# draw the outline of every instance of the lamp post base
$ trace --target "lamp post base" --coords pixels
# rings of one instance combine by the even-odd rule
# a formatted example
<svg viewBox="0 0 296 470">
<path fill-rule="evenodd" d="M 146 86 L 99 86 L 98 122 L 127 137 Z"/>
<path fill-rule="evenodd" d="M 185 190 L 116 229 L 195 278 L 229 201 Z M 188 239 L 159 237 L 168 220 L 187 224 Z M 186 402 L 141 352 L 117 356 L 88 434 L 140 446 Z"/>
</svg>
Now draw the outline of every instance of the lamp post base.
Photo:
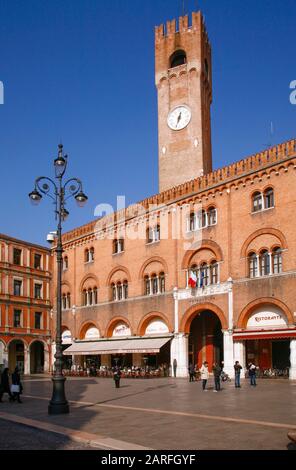
<svg viewBox="0 0 296 470">
<path fill-rule="evenodd" d="M 62 376 L 54 376 L 52 379 L 53 385 L 53 389 L 52 398 L 48 406 L 48 414 L 50 415 L 69 414 L 69 404 L 67 400 L 66 401 L 64 386 L 66 378 Z"/>
</svg>

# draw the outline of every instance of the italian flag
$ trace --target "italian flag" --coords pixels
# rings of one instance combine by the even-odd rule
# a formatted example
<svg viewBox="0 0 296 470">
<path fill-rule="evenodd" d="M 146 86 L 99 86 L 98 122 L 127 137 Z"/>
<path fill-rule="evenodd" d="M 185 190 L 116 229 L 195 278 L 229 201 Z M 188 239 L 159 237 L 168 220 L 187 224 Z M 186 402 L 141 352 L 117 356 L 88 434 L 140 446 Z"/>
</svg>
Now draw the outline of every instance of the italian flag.
<svg viewBox="0 0 296 470">
<path fill-rule="evenodd" d="M 197 277 L 195 273 L 191 271 L 188 283 L 191 288 L 195 288 L 197 284 Z"/>
</svg>

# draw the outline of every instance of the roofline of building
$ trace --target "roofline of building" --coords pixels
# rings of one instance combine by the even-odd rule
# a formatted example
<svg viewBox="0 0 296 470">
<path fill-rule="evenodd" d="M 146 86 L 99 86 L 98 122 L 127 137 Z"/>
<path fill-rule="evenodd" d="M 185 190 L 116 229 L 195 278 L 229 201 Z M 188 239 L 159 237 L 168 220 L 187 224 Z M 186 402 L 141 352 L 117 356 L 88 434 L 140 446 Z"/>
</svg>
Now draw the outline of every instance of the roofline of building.
<svg viewBox="0 0 296 470">
<path fill-rule="evenodd" d="M 22 245 L 25 245 L 34 248 L 44 251 L 46 251 L 49 255 L 51 252 L 52 251 L 48 248 L 44 246 L 32 243 L 24 240 L 18 239 L 14 237 L 4 234 L 0 233 L 0 241 L 7 241 L 15 243 Z"/>
<path fill-rule="evenodd" d="M 204 175 L 191 180 L 149 197 L 139 202 L 132 204 L 125 209 L 126 213 L 126 220 L 133 217 L 128 212 L 132 213 L 132 208 L 139 205 L 148 209 L 150 205 L 170 204 L 176 201 L 201 192 L 230 183 L 239 177 L 244 177 L 255 172 L 282 162 L 296 156 L 296 138 L 294 138 L 263 151 L 250 156 Z M 63 234 L 63 239 L 64 243 L 68 243 L 78 238 L 82 238 L 90 235 L 93 233 L 95 226 L 99 219 L 95 219 L 85 224 L 75 228 Z M 116 216 L 116 212 L 112 215 Z"/>
</svg>

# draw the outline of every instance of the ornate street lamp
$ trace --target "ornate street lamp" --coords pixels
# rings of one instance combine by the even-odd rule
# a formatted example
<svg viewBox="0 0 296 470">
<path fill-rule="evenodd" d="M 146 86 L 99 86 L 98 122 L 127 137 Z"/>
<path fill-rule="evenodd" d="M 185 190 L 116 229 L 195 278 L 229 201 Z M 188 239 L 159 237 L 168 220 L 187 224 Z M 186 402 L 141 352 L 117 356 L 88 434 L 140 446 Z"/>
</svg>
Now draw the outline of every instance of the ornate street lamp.
<svg viewBox="0 0 296 470">
<path fill-rule="evenodd" d="M 63 179 L 67 166 L 67 155 L 63 155 L 63 145 L 59 144 L 58 156 L 54 161 L 56 183 L 53 179 L 46 177 L 40 177 L 36 179 L 34 189 L 29 195 L 32 204 L 36 205 L 42 200 L 43 194 L 54 200 L 55 214 L 57 222 L 57 230 L 56 235 L 57 245 L 55 250 L 57 257 L 57 300 L 56 331 L 56 348 L 54 370 L 52 379 L 53 383 L 53 388 L 52 397 L 48 407 L 48 414 L 60 414 L 69 413 L 69 405 L 65 395 L 65 378 L 62 374 L 62 365 L 63 361 L 62 346 L 62 314 L 61 309 L 62 287 L 62 255 L 63 251 L 62 242 L 62 222 L 65 221 L 69 214 L 65 206 L 68 199 L 74 197 L 78 205 L 81 207 L 87 202 L 88 198 L 83 192 L 82 183 L 78 178 L 71 178 L 64 183 Z M 49 240 L 53 241 L 54 237 Z"/>
</svg>

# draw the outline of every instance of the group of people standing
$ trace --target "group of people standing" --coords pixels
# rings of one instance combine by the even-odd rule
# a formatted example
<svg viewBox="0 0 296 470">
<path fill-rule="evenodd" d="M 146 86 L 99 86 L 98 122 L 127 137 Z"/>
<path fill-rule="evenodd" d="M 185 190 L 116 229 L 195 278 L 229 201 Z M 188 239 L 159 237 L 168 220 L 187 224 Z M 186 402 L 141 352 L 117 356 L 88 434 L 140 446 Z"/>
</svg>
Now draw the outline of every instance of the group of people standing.
<svg viewBox="0 0 296 470">
<path fill-rule="evenodd" d="M 220 366 L 218 363 L 214 363 L 212 367 L 213 374 L 214 378 L 214 392 L 217 392 L 221 390 L 221 377 L 228 375 L 223 372 L 223 362 Z M 202 391 L 208 391 L 207 387 L 207 383 L 210 375 L 207 360 L 202 365 L 202 366 L 199 370 L 200 376 L 202 383 Z M 235 388 L 241 388 L 241 381 L 240 383 L 242 367 L 239 361 L 235 361 L 234 367 L 235 383 Z M 256 386 L 256 372 L 257 368 L 255 364 L 249 363 L 247 368 L 251 386 Z M 189 382 L 195 381 L 196 367 L 192 364 L 190 364 L 189 369 Z"/>
<path fill-rule="evenodd" d="M 18 367 L 17 366 L 11 376 L 11 386 L 10 384 L 9 369 L 7 368 L 4 369 L 1 375 L 0 390 L 0 403 L 4 402 L 2 399 L 4 394 L 7 393 L 9 396 L 9 402 L 17 401 L 18 403 L 22 403 L 20 396 L 22 392 L 23 387 L 22 386 L 20 374 Z"/>
</svg>

